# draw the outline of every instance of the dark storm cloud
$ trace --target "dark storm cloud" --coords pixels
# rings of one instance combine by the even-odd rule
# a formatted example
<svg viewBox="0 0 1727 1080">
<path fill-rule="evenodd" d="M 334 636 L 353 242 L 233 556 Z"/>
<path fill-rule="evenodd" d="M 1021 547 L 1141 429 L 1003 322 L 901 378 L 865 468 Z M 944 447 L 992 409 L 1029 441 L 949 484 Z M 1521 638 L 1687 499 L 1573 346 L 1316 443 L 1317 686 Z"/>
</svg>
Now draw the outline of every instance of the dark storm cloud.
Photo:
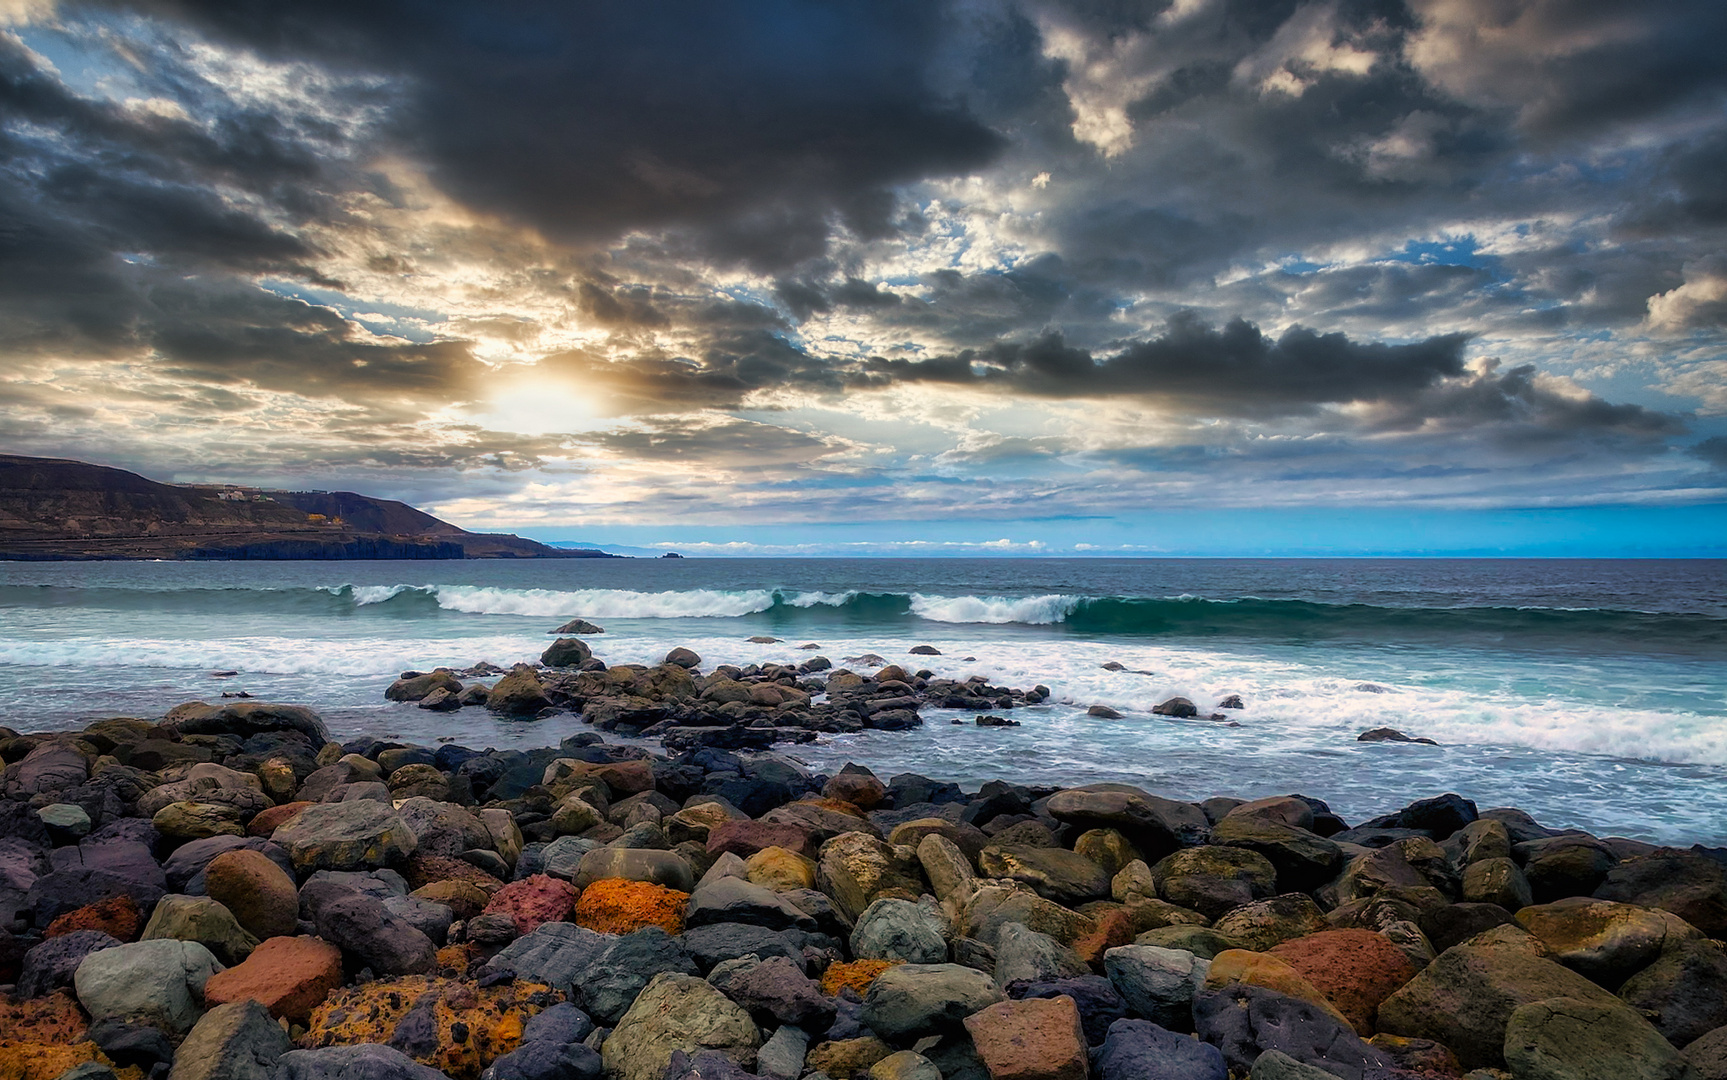
<svg viewBox="0 0 1727 1080">
<path fill-rule="evenodd" d="M 1719 470 L 1727 471 L 1727 436 L 1714 436 L 1690 447 L 1689 451 L 1692 455 Z"/>
<path fill-rule="evenodd" d="M 1187 313 L 1171 319 L 1163 336 L 1133 343 L 1111 356 L 1096 358 L 1091 351 L 1068 346 L 1059 334 L 1049 334 L 1027 344 L 1008 343 L 924 361 L 874 359 L 864 363 L 860 383 L 880 386 L 892 382 L 929 382 L 984 387 L 1055 398 L 1133 395 L 1181 403 L 1192 408 L 1247 415 L 1300 412 L 1323 403 L 1365 401 L 1406 396 L 1462 371 L 1465 335 L 1444 335 L 1406 346 L 1356 342 L 1341 334 L 1319 334 L 1298 326 L 1273 339 L 1239 318 L 1218 329 Z"/>
<path fill-rule="evenodd" d="M 713 257 L 769 268 L 821 253 L 835 224 L 866 238 L 890 233 L 895 184 L 982 167 L 999 151 L 1003 140 L 930 84 L 949 17 L 945 5 L 901 2 L 611 5 L 532 2 L 502 7 L 326 0 L 298 3 L 167 0 L 128 6 L 188 21 L 208 33 L 267 54 L 386 73 L 402 78 L 408 100 L 394 116 L 398 137 L 425 156 L 444 188 L 466 202 L 567 238 L 609 240 L 630 229 L 695 228 Z"/>
<path fill-rule="evenodd" d="M 715 423 L 668 418 L 659 418 L 632 428 L 624 428 L 574 437 L 571 443 L 610 451 L 632 460 L 730 468 L 743 467 L 764 467 L 803 462 L 837 452 L 844 447 L 834 441 L 774 425 L 741 420 L 728 420 Z"/>
<path fill-rule="evenodd" d="M 1686 432 L 1685 424 L 1674 416 L 1631 404 L 1616 404 L 1573 388 L 1545 384 L 1533 365 L 1519 365 L 1505 370 L 1497 361 L 1488 360 L 1462 378 L 1446 380 L 1390 405 L 1372 425 L 1380 431 L 1463 430 L 1499 427 L 1507 440 L 1525 443 L 1563 442 L 1577 437 L 1612 438 L 1646 445 L 1663 443 L 1666 438 Z"/>
</svg>

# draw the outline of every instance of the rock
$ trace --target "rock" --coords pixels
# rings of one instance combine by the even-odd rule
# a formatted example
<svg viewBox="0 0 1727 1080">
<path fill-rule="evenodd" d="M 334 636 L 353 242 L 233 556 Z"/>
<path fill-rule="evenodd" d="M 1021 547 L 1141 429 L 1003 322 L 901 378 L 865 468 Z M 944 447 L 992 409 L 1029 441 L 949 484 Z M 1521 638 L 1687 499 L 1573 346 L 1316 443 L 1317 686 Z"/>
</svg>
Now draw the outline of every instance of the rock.
<svg viewBox="0 0 1727 1080">
<path fill-rule="evenodd" d="M 1078 953 L 1047 935 L 1032 931 L 1017 923 L 1009 923 L 1002 927 L 995 946 L 996 958 L 993 974 L 997 985 L 1006 989 L 1016 983 L 1027 984 L 1077 978 L 1090 975 L 1090 968 Z"/>
<path fill-rule="evenodd" d="M 914 1051 L 904 1050 L 891 1054 L 872 1065 L 868 1073 L 869 1080 L 942 1080 L 942 1073 L 933 1062 Z"/>
<path fill-rule="evenodd" d="M 956 1028 L 965 1017 L 1006 998 L 987 974 L 955 964 L 914 965 L 904 964 L 889 968 L 876 978 L 865 997 L 862 1022 L 884 1039 L 893 1040 L 947 1032 Z"/>
<path fill-rule="evenodd" d="M 818 888 L 831 897 L 847 920 L 855 921 L 879 893 L 892 889 L 904 889 L 907 895 L 915 897 L 923 891 L 920 869 L 910 851 L 891 847 L 880 840 L 860 832 L 848 832 L 835 837 L 823 844 L 818 862 Z"/>
<path fill-rule="evenodd" d="M 244 962 L 211 976 L 204 988 L 205 1001 L 212 1006 L 244 1001 L 257 1001 L 274 1017 L 305 1026 L 313 1009 L 344 982 L 341 949 L 318 938 L 302 935 L 298 937 L 273 937 L 262 942 Z"/>
<path fill-rule="evenodd" d="M 418 1063 L 392 1047 L 376 1044 L 363 1043 L 359 1045 L 326 1047 L 314 1050 L 295 1050 L 281 1056 L 274 1080 L 450 1080 L 443 1073 Z"/>
<path fill-rule="evenodd" d="M 710 875 L 690 894 L 685 916 L 685 924 L 691 928 L 722 924 L 742 924 L 779 930 L 795 927 L 814 929 L 814 920 L 776 893 L 739 877 Z"/>
<path fill-rule="evenodd" d="M 1373 1069 L 1391 1068 L 1391 1059 L 1353 1034 L 1346 1023 L 1316 1006 L 1261 987 L 1235 984 L 1199 994 L 1194 1001 L 1194 1018 L 1200 1037 L 1219 1048 L 1229 1069 L 1247 1072 L 1261 1053 L 1276 1049 L 1303 1063 L 1319 1067 L 1345 1080 L 1364 1080 Z"/>
<path fill-rule="evenodd" d="M 1368 730 L 1361 733 L 1357 736 L 1357 741 L 1364 742 L 1392 742 L 1420 744 L 1434 746 L 1440 745 L 1434 741 L 1423 737 L 1411 737 L 1395 729 L 1383 727 Z"/>
<path fill-rule="evenodd" d="M 1073 905 L 1110 896 L 1110 876 L 1100 865 L 1075 852 L 1054 848 L 994 844 L 984 847 L 979 856 L 979 867 L 984 876 L 1019 881 L 1028 885 L 1041 896 L 1060 904 Z"/>
<path fill-rule="evenodd" d="M 1651 1025 L 1626 1006 L 1559 997 L 1522 1004 L 1512 1013 L 1506 1029 L 1503 1050 L 1505 1060 L 1517 1080 L 1680 1080 L 1689 1071 L 1679 1053 Z"/>
<path fill-rule="evenodd" d="M 80 839 L 91 831 L 92 823 L 90 816 L 81 806 L 68 803 L 54 803 L 40 808 L 37 812 L 39 818 L 55 837 L 63 842 Z"/>
<path fill-rule="evenodd" d="M 1617 995 L 1652 1022 L 1658 1031 L 1675 1046 L 1684 1046 L 1727 1023 L 1727 954 L 1718 942 L 1699 939 L 1671 942 L 1658 958 L 1623 984 Z"/>
<path fill-rule="evenodd" d="M 465 851 L 491 849 L 494 844 L 493 831 L 469 810 L 455 804 L 424 797 L 408 797 L 397 806 L 397 812 L 416 838 L 415 852 L 424 856 L 460 857 Z M 408 770 L 432 769 L 436 773 L 434 766 L 411 765 L 397 770 L 390 777 L 391 788 L 398 800 L 404 797 L 398 786 L 398 778 L 411 775 Z M 448 786 L 442 775 L 438 772 L 436 780 Z M 518 830 L 516 844 L 518 851 L 520 843 Z"/>
<path fill-rule="evenodd" d="M 26 801 L 35 796 L 59 792 L 83 783 L 88 777 L 88 768 L 84 757 L 71 748 L 53 743 L 42 743 L 35 747 L 14 766 L 5 770 L 4 794 L 10 799 Z"/>
<path fill-rule="evenodd" d="M 592 650 L 585 642 L 573 637 L 559 637 L 541 654 L 540 663 L 546 667 L 579 667 L 592 658 Z"/>
<path fill-rule="evenodd" d="M 1135 787 L 1118 784 L 1096 784 L 1062 791 L 1050 797 L 1046 804 L 1047 812 L 1057 820 L 1087 828 L 1112 827 L 1120 831 L 1150 858 L 1159 858 L 1180 847 L 1193 846 L 1204 842 L 1210 824 L 1198 806 L 1163 799 Z"/>
<path fill-rule="evenodd" d="M 1174 1033 L 1146 1020 L 1124 1019 L 1112 1024 L 1094 1059 L 1094 1070 L 1099 1080 L 1229 1080 L 1223 1054 L 1216 1047 L 1188 1036 Z"/>
<path fill-rule="evenodd" d="M 721 817 L 710 824 L 705 845 L 710 856 L 730 852 L 745 858 L 772 847 L 778 847 L 806 856 L 813 856 L 817 849 L 809 830 L 799 825 Z M 726 812 L 722 809 L 708 812 L 710 819 Z"/>
<path fill-rule="evenodd" d="M 1379 1006 L 1377 1030 L 1398 1035 L 1431 1039 L 1450 1047 L 1465 1068 L 1502 1067 L 1506 1025 L 1512 1013 L 1523 1004 L 1563 996 L 1597 1004 L 1618 1005 L 1617 999 L 1570 969 L 1512 945 L 1463 945 L 1450 948 Z"/>
<path fill-rule="evenodd" d="M 779 847 L 768 847 L 748 857 L 745 861 L 746 878 L 752 883 L 777 892 L 814 888 L 816 881 L 816 865 L 814 861 L 787 849 Z"/>
<path fill-rule="evenodd" d="M 893 898 L 875 900 L 859 917 L 850 938 L 853 955 L 858 959 L 896 960 L 916 964 L 940 964 L 948 960 L 948 947 L 944 935 L 942 922 L 929 908 L 911 901 Z"/>
<path fill-rule="evenodd" d="M 1526 907 L 1516 912 L 1515 921 L 1544 944 L 1552 958 L 1603 986 L 1616 986 L 1650 963 L 1668 947 L 1684 940 L 1702 937 L 1696 930 L 1670 915 L 1632 905 L 1583 897 L 1570 897 L 1553 903 Z"/>
<path fill-rule="evenodd" d="M 1151 710 L 1153 714 L 1181 718 L 1191 718 L 1198 715 L 1197 707 L 1191 700 L 1181 697 L 1173 697 L 1155 706 Z"/>
<path fill-rule="evenodd" d="M 205 982 L 223 968 L 209 950 L 197 943 L 162 938 L 92 952 L 80 964 L 73 979 L 79 1001 L 94 1019 L 113 1017 L 147 1021 L 175 1034 L 189 1032 L 201 1013 Z"/>
<path fill-rule="evenodd" d="M 438 668 L 429 673 L 410 672 L 403 675 L 386 688 L 384 697 L 388 700 L 402 702 L 420 702 L 435 691 L 443 691 L 447 694 L 459 694 L 464 686 L 449 668 Z"/>
<path fill-rule="evenodd" d="M 1110 981 L 1133 1013 L 1169 1030 L 1188 1031 L 1193 1027 L 1192 1002 L 1208 976 L 1210 962 L 1183 951 L 1147 945 L 1130 945 L 1111 949 L 1104 953 L 1104 969 Z"/>
<path fill-rule="evenodd" d="M 663 973 L 654 977 L 603 1043 L 605 1071 L 619 1080 L 661 1080 L 675 1050 L 695 1054 L 705 1050 L 717 1050 L 745 1069 L 754 1065 L 760 1037 L 747 1013 L 706 982 L 690 975 Z"/>
<path fill-rule="evenodd" d="M 223 965 L 234 965 L 244 960 L 259 943 L 256 937 L 243 928 L 227 908 L 212 898 L 170 894 L 159 903 L 140 937 L 144 941 L 167 939 L 203 944 Z"/>
<path fill-rule="evenodd" d="M 1546 903 L 1573 896 L 1588 896 L 1601 886 L 1617 860 L 1611 849 L 1592 836 L 1563 835 L 1524 842 L 1514 845 L 1514 855 L 1520 861 L 1536 903 Z"/>
<path fill-rule="evenodd" d="M 666 654 L 663 663 L 687 669 L 694 669 L 700 666 L 701 660 L 700 656 L 691 650 L 680 647 L 672 650 Z"/>
<path fill-rule="evenodd" d="M 450 909 L 453 919 L 466 921 L 480 915 L 491 898 L 486 891 L 469 882 L 449 880 L 431 883 L 413 891 L 411 897 Z"/>
<path fill-rule="evenodd" d="M 1235 908 L 1276 894 L 1277 870 L 1265 857 L 1253 851 L 1237 847 L 1202 846 L 1178 851 L 1162 859 L 1150 872 L 1158 894 L 1166 901 L 1198 911 L 1208 919 L 1215 919 Z"/>
<path fill-rule="evenodd" d="M 559 635 L 570 634 L 600 634 L 605 632 L 602 628 L 587 620 L 579 618 L 575 618 L 547 633 Z"/>
<path fill-rule="evenodd" d="M 1211 929 L 1235 942 L 1236 947 L 1253 951 L 1265 951 L 1282 942 L 1330 929 L 1330 925 L 1314 901 L 1302 894 L 1285 894 L 1238 907 L 1217 920 Z"/>
<path fill-rule="evenodd" d="M 813 1075 L 828 1076 L 841 1080 L 866 1076 L 869 1069 L 895 1052 L 879 1039 L 867 1036 L 822 1042 L 810 1050 L 805 1064 L 807 1077 Z"/>
<path fill-rule="evenodd" d="M 597 1051 L 576 1039 L 549 1038 L 534 1040 L 525 1034 L 523 1042 L 517 1049 L 495 1059 L 482 1076 L 484 1080 L 600 1080 L 603 1075 L 603 1062 Z M 547 1014 L 541 1012 L 534 1021 Z"/>
<path fill-rule="evenodd" d="M 476 1080 L 496 1058 L 517 1048 L 527 1020 L 556 999 L 544 986 L 518 980 L 482 986 L 443 978 L 409 977 L 367 982 L 335 993 L 314 1012 L 301 1044 L 315 1046 L 348 1045 L 364 1042 L 384 1043 L 457 1080 Z"/>
<path fill-rule="evenodd" d="M 1290 965 L 1273 955 L 1242 950 L 1225 950 L 1213 959 L 1202 989 L 1210 992 L 1231 984 L 1264 988 L 1316 1007 L 1347 1026 L 1350 1022 L 1323 994 Z"/>
<path fill-rule="evenodd" d="M 1087 1049 L 1077 1004 L 1069 997 L 1004 1001 L 982 1008 L 962 1021 L 992 1080 L 1086 1080 L 1088 1073 Z"/>
<path fill-rule="evenodd" d="M 776 1021 L 797 1026 L 805 1030 L 825 1031 L 832 1023 L 835 1015 L 835 1005 L 832 999 L 823 995 L 819 986 L 805 975 L 798 964 L 788 958 L 774 957 L 754 965 L 730 978 L 723 990 L 729 998 L 769 1024 Z"/>
<path fill-rule="evenodd" d="M 25 951 L 16 985 L 17 996 L 25 999 L 41 997 L 56 990 L 72 988 L 75 972 L 87 956 L 97 951 L 120 946 L 122 942 L 108 933 L 98 930 L 76 930 L 46 940 Z"/>
<path fill-rule="evenodd" d="M 299 901 L 295 882 L 266 855 L 250 850 L 235 850 L 218 855 L 205 868 L 205 889 L 207 894 L 227 908 L 242 927 L 259 939 L 294 934 L 297 925 Z"/>
<path fill-rule="evenodd" d="M 648 926 L 657 926 L 674 936 L 683 932 L 684 910 L 690 899 L 689 894 L 649 883 L 603 878 L 582 891 L 570 918 L 576 925 L 607 934 L 627 934 Z"/>
<path fill-rule="evenodd" d="M 44 939 L 50 939 L 81 930 L 99 930 L 123 942 L 136 941 L 143 927 L 144 921 L 135 901 L 129 895 L 120 895 L 79 908 L 54 920 L 44 932 Z"/>
<path fill-rule="evenodd" d="M 1270 950 L 1270 954 L 1286 963 L 1323 994 L 1364 1038 L 1374 1033 L 1378 1006 L 1417 974 L 1417 968 L 1406 955 L 1381 934 L 1359 929 L 1325 931 L 1281 943 Z"/>
<path fill-rule="evenodd" d="M 992 947 L 1003 925 L 1015 922 L 1052 937 L 1065 944 L 1073 945 L 1098 928 L 1092 919 L 1025 891 L 1000 887 L 978 888 L 966 901 L 963 918 L 966 934 Z"/>
<path fill-rule="evenodd" d="M 380 975 L 405 975 L 432 971 L 436 960 L 436 945 L 426 934 L 390 911 L 383 900 L 340 885 L 333 885 L 320 893 L 315 882 L 308 884 L 303 892 L 312 912 L 312 921 L 319 936 L 333 943 Z"/>
<path fill-rule="evenodd" d="M 556 834 L 560 836 L 569 836 L 587 832 L 604 821 L 604 816 L 579 793 L 572 793 L 564 797 L 553 812 L 550 823 Z"/>
<path fill-rule="evenodd" d="M 305 876 L 317 870 L 351 871 L 380 868 L 413 855 L 417 842 L 414 834 L 388 804 L 365 801 L 318 804 L 299 813 L 278 828 L 270 839 L 287 850 L 298 873 Z"/>
<path fill-rule="evenodd" d="M 1716 1029 L 1684 1047 L 1683 1056 L 1692 1067 L 1696 1074 L 1695 1080 L 1727 1080 L 1727 1026 Z"/>
<path fill-rule="evenodd" d="M 918 860 L 935 896 L 942 901 L 950 896 L 969 893 L 976 879 L 971 863 L 960 848 L 948 837 L 929 832 L 919 840 L 916 846 Z"/>
<path fill-rule="evenodd" d="M 221 835 L 245 836 L 244 822 L 251 816 L 238 807 L 222 803 L 210 802 L 178 801 L 168 804 L 155 813 L 151 823 L 163 837 L 170 841 L 185 841 Z"/>
<path fill-rule="evenodd" d="M 779 1027 L 769 1039 L 759 1048 L 757 1058 L 757 1074 L 765 1080 L 797 1080 L 802 1075 L 809 1046 L 809 1036 L 800 1028 L 787 1024 Z M 938 1080 L 920 1077 L 915 1080 Z M 910 1076 L 904 1080 L 914 1080 Z"/>
<path fill-rule="evenodd" d="M 1124 718 L 1122 713 L 1108 706 L 1100 704 L 1094 704 L 1088 708 L 1087 715 L 1094 718 L 1115 720 Z"/>
<path fill-rule="evenodd" d="M 601 848 L 589 852 L 583 856 L 573 881 L 576 887 L 583 888 L 596 881 L 611 878 L 648 882 L 686 893 L 693 892 L 695 883 L 690 866 L 683 858 L 672 852 L 644 849 Z"/>
<path fill-rule="evenodd" d="M 823 797 L 851 803 L 865 810 L 873 809 L 882 802 L 886 795 L 886 788 L 878 778 L 867 772 L 842 772 L 831 779 L 822 789 Z"/>
<path fill-rule="evenodd" d="M 263 1006 L 252 1001 L 222 1004 L 213 1008 L 198 1021 L 179 1048 L 167 1080 L 271 1080 L 279 1058 L 293 1048 L 288 1035 Z"/>
<path fill-rule="evenodd" d="M 1176 924 L 1151 930 L 1137 936 L 1132 944 L 1154 946 L 1162 948 L 1189 952 L 1203 959 L 1211 959 L 1221 952 L 1238 947 L 1236 943 L 1227 937 L 1201 925 Z"/>
<path fill-rule="evenodd" d="M 603 955 L 614 939 L 608 936 L 570 924 L 553 922 L 546 924 L 512 942 L 486 964 L 482 974 L 512 972 L 519 977 L 547 985 L 567 995 L 574 995 L 576 983 L 594 962 Z"/>
<path fill-rule="evenodd" d="M 861 997 L 880 974 L 894 966 L 897 962 L 876 960 L 831 963 L 821 977 L 822 992 L 831 996 L 837 996 L 847 989 L 854 991 Z"/>
<path fill-rule="evenodd" d="M 1337 1073 L 1301 1062 L 1278 1050 L 1269 1050 L 1259 1055 L 1250 1071 L 1248 1080 L 1337 1080 Z"/>
<path fill-rule="evenodd" d="M 1594 893 L 1597 898 L 1670 911 L 1714 940 L 1727 940 L 1727 865 L 1695 852 L 1663 848 L 1652 854 L 1629 860 L 1612 867 Z"/>
<path fill-rule="evenodd" d="M 1525 875 L 1511 858 L 1501 858 L 1486 858 L 1467 864 L 1462 875 L 1462 897 L 1467 902 L 1493 904 L 1512 912 L 1533 904 L 1533 893 Z"/>
<path fill-rule="evenodd" d="M 578 889 L 568 882 L 542 874 L 506 884 L 494 894 L 483 911 L 488 914 L 505 914 L 513 920 L 519 933 L 529 933 L 545 923 L 566 920 L 574 909 L 579 893 Z"/>
<path fill-rule="evenodd" d="M 1310 891 L 1331 880 L 1343 862 L 1342 849 L 1332 840 L 1319 836 L 1308 829 L 1260 815 L 1231 813 L 1212 826 L 1210 839 L 1213 844 L 1244 848 L 1264 856 L 1278 872 L 1278 888 L 1283 891 Z"/>
<path fill-rule="evenodd" d="M 517 664 L 493 685 L 487 696 L 486 708 L 493 713 L 516 716 L 532 716 L 553 705 L 538 674 L 531 665 Z"/>
</svg>

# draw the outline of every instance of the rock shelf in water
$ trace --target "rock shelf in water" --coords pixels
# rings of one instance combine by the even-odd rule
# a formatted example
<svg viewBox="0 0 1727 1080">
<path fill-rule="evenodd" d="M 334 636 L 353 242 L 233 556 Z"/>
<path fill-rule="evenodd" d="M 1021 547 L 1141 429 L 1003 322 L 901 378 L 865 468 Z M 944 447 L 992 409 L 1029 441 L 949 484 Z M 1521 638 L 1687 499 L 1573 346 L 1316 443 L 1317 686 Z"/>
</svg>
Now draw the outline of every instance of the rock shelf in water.
<svg viewBox="0 0 1727 1080">
<path fill-rule="evenodd" d="M 1727 854 L 1545 828 L 1523 812 L 1442 794 L 1352 827 L 1314 797 L 1180 801 L 1117 783 L 1062 789 L 993 781 L 975 791 L 910 773 L 881 778 L 858 766 L 820 776 L 785 754 L 693 744 L 661 755 L 585 732 L 534 752 L 333 741 L 314 709 L 251 702 L 178 707 L 159 719 L 101 719 L 81 731 L 0 737 L 0 1076 L 22 1080 L 714 1080 L 1002 1080 L 1558 1078 L 1721 1078 L 1727 1058 Z M 551 673 L 540 686 L 616 704 L 601 688 L 702 684 L 676 666 Z M 739 670 L 691 695 L 692 708 L 771 707 L 750 698 L 710 705 L 713 686 L 800 688 Z"/>
</svg>

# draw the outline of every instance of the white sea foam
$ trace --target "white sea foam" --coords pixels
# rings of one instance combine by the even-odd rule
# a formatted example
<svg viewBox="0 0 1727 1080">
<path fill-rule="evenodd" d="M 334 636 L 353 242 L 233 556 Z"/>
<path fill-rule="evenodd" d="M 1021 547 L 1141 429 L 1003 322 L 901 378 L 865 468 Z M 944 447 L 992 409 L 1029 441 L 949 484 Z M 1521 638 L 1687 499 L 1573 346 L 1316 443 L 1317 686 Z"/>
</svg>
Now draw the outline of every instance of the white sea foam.
<svg viewBox="0 0 1727 1080">
<path fill-rule="evenodd" d="M 385 602 L 405 592 L 415 591 L 415 587 L 403 584 L 387 586 L 343 586 L 338 589 L 327 590 L 338 594 L 344 590 L 349 590 L 356 606 L 363 606 Z"/>
<path fill-rule="evenodd" d="M 931 596 L 912 594 L 911 609 L 914 614 L 926 620 L 949 623 L 1000 624 L 1015 623 L 1045 625 L 1063 622 L 1083 602 L 1081 597 L 1058 594 L 1027 597 Z"/>
<path fill-rule="evenodd" d="M 514 589 L 442 585 L 432 589 L 441 608 L 465 613 L 546 617 L 637 618 L 735 617 L 768 610 L 774 603 L 774 592 L 759 589 L 734 591 L 702 590 L 648 592 L 608 589 L 563 591 L 540 589 Z"/>
<path fill-rule="evenodd" d="M 843 606 L 853 600 L 858 595 L 856 591 L 844 592 L 800 592 L 790 596 L 782 596 L 782 602 L 788 606 L 805 609 L 820 606 Z"/>
</svg>

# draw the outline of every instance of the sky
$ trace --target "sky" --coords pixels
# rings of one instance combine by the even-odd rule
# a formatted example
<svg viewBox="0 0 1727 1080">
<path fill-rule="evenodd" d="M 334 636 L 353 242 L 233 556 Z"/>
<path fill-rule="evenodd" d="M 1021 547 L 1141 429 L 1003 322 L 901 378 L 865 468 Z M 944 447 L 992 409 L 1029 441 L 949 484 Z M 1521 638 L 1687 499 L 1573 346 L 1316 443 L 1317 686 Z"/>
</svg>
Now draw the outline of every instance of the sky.
<svg viewBox="0 0 1727 1080">
<path fill-rule="evenodd" d="M 1727 554 L 1727 49 L 1727 5 L 1714 0 L 1183 0 L 456 4 L 346 0 L 0 0 L 0 450 L 115 464 L 159 479 L 361 491 L 405 500 L 469 528 L 690 554 Z"/>
</svg>

